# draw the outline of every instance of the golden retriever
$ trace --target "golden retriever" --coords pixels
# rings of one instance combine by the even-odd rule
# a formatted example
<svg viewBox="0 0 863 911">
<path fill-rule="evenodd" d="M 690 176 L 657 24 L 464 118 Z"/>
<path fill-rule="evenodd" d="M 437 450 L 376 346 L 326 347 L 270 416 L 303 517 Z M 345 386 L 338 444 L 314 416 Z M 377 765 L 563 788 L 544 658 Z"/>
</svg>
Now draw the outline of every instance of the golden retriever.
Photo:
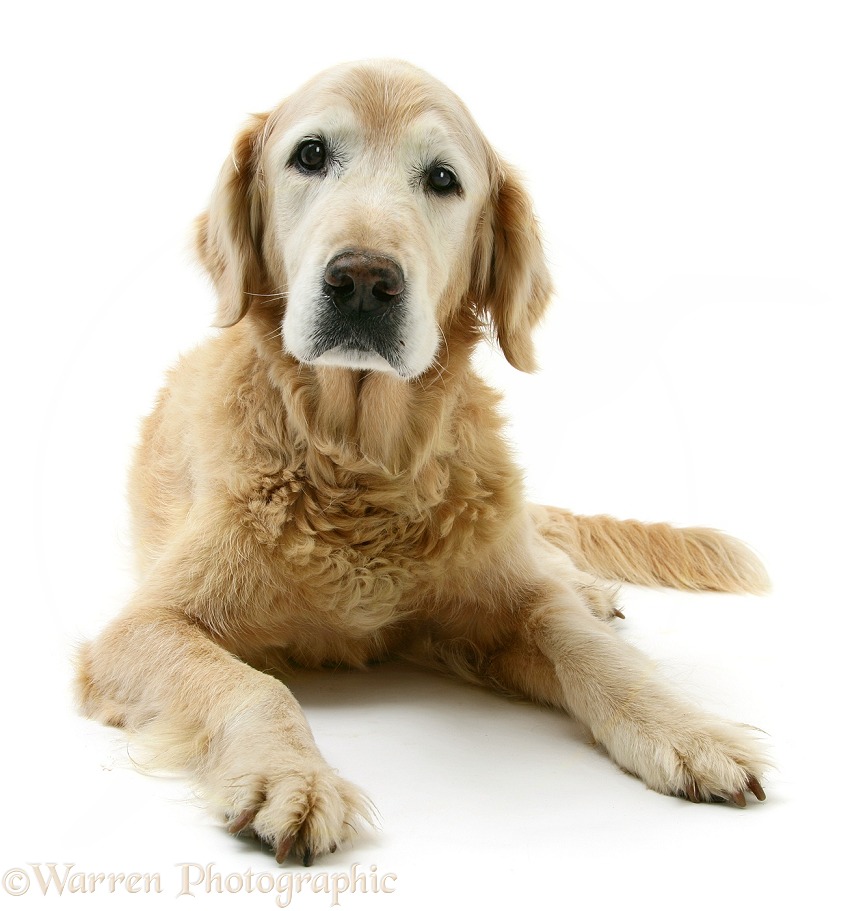
<svg viewBox="0 0 863 911">
<path fill-rule="evenodd" d="M 565 710 L 583 723 L 615 762 L 661 793 L 745 805 L 745 791 L 763 800 L 764 755 L 748 729 L 701 714 L 655 676 L 647 659 L 619 638 L 611 624 L 619 616 L 612 581 L 733 592 L 763 592 L 769 583 L 760 562 L 743 545 L 716 532 L 583 516 L 525 502 L 521 478 L 504 441 L 497 396 L 471 368 L 471 352 L 484 333 L 492 333 L 510 364 L 525 372 L 535 367 L 531 331 L 550 301 L 551 285 L 531 202 L 513 170 L 496 155 L 459 98 L 427 74 L 399 61 L 338 66 L 313 79 L 269 114 L 254 116 L 238 137 L 196 231 L 197 250 L 216 287 L 221 334 L 180 361 L 143 429 L 129 486 L 142 581 L 127 610 L 79 653 L 78 693 L 84 713 L 137 735 L 167 763 L 187 767 L 233 834 L 250 827 L 283 859 L 293 852 L 306 863 L 338 846 L 374 813 L 365 795 L 328 766 L 290 689 L 261 667 L 339 665 L 358 666 L 400 655 Z"/>
</svg>

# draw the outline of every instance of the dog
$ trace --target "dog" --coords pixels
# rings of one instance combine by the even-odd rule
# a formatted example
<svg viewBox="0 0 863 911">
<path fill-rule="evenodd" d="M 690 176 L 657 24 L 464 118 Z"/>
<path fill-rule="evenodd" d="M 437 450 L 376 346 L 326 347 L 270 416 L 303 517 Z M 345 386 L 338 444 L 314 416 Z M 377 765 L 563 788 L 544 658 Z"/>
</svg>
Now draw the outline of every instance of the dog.
<svg viewBox="0 0 863 911">
<path fill-rule="evenodd" d="M 616 635 L 618 583 L 759 594 L 770 585 L 763 566 L 743 544 L 716 531 L 584 516 L 525 502 L 521 478 L 504 441 L 498 396 L 471 368 L 471 352 L 490 333 L 511 365 L 524 372 L 536 367 L 531 333 L 550 301 L 552 286 L 531 201 L 515 171 L 496 154 L 459 98 L 426 73 L 400 61 L 345 64 L 318 75 L 268 114 L 254 116 L 240 133 L 222 169 L 208 209 L 195 224 L 195 248 L 216 289 L 219 335 L 179 361 L 144 426 L 129 482 L 140 584 L 125 611 L 77 656 L 77 694 L 84 714 L 129 731 L 166 764 L 186 768 L 232 834 L 251 828 L 283 861 L 292 854 L 307 865 L 376 819 L 369 798 L 326 764 L 296 698 L 269 669 L 299 665 L 360 667 L 394 657 L 406 658 L 563 710 L 580 721 L 617 764 L 660 793 L 745 805 L 747 791 L 762 801 L 766 755 L 750 729 L 701 714 L 656 677 L 647 659 Z"/>
</svg>

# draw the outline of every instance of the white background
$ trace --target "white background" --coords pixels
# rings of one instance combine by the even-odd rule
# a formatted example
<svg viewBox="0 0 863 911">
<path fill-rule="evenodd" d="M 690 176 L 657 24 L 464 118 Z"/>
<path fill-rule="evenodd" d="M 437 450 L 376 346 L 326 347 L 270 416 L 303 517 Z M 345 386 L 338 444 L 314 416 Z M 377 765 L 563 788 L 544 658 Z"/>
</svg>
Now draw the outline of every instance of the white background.
<svg viewBox="0 0 863 911">
<path fill-rule="evenodd" d="M 346 895 L 345 908 L 641 907 L 759 907 L 766 901 L 849 907 L 859 898 L 852 838 L 843 825 L 856 818 L 860 674 L 860 309 L 863 302 L 862 23 L 855 3 L 506 3 L 244 2 L 229 3 L 35 4 L 3 15 L 3 118 L 3 620 L 2 869 L 56 861 L 86 872 L 160 872 L 163 894 L 114 897 L 118 907 L 155 907 L 175 900 L 181 862 L 214 863 L 223 874 L 276 869 L 268 853 L 220 831 L 180 781 L 139 775 L 118 735 L 76 717 L 70 695 L 71 649 L 115 614 L 132 587 L 124 498 L 125 470 L 140 420 L 176 355 L 212 331 L 213 295 L 186 253 L 187 227 L 205 203 L 233 135 L 248 111 L 266 110 L 313 73 L 342 59 L 404 57 L 430 70 L 463 96 L 494 145 L 526 175 L 544 229 L 559 296 L 538 337 L 543 372 L 517 376 L 491 348 L 480 356 L 485 369 L 506 392 L 512 429 L 533 497 L 581 511 L 721 527 L 752 543 L 770 569 L 775 593 L 764 599 L 625 590 L 623 633 L 655 657 L 662 672 L 707 707 L 764 729 L 777 766 L 766 782 L 768 802 L 741 810 L 661 798 L 615 768 L 562 716 L 410 669 L 389 666 L 363 674 L 303 674 L 295 684 L 326 756 L 374 797 L 383 827 L 314 868 L 338 873 L 355 864 L 397 874 L 395 894 Z M 274 896 L 199 892 L 194 906 L 275 908 Z M 301 894 L 291 907 L 327 908 L 329 896 Z M 13 907 L 51 905 L 35 885 Z"/>
</svg>

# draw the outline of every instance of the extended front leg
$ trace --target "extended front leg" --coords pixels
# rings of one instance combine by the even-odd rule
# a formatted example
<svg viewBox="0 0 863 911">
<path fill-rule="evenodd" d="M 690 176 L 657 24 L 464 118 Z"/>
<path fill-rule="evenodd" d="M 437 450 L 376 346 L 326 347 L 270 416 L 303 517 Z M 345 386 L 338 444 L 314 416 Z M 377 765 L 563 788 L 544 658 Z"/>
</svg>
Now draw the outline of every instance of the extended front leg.
<svg viewBox="0 0 863 911">
<path fill-rule="evenodd" d="M 707 716 L 679 697 L 656 675 L 646 657 L 620 639 L 614 630 L 596 618 L 584 602 L 556 581 L 547 580 L 538 587 L 535 599 L 522 610 L 516 635 L 507 647 L 488 656 L 483 669 L 489 680 L 539 701 L 562 707 L 587 726 L 594 738 L 622 768 L 641 777 L 650 787 L 662 793 L 684 796 L 696 802 L 720 798 L 745 806 L 745 791 L 750 791 L 759 799 L 765 799 L 760 780 L 768 764 L 759 745 L 748 728 Z"/>
<path fill-rule="evenodd" d="M 249 566 L 235 567 L 236 538 L 224 542 L 187 535 L 175 543 L 152 572 L 130 606 L 100 637 L 84 646 L 79 655 L 78 694 L 83 711 L 91 717 L 126 728 L 161 767 L 182 767 L 192 772 L 211 807 L 225 818 L 231 833 L 250 827 L 274 848 L 278 862 L 293 852 L 309 864 L 316 855 L 333 850 L 373 817 L 370 804 L 357 788 L 339 777 L 322 758 L 303 713 L 289 690 L 280 681 L 247 665 L 216 641 L 210 622 L 217 604 L 222 625 L 227 625 L 232 597 L 265 597 L 261 590 L 253 591 Z M 239 592 L 237 579 L 243 579 L 248 591 Z"/>
</svg>

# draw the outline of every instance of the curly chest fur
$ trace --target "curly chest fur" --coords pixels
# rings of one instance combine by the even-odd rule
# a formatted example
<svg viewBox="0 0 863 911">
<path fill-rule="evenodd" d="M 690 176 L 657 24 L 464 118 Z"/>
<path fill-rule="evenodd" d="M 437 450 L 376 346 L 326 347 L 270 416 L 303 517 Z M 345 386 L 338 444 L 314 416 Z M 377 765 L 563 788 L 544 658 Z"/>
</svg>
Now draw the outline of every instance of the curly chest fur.
<svg viewBox="0 0 863 911">
<path fill-rule="evenodd" d="M 372 625 L 388 622 L 396 611 L 410 607 L 412 601 L 429 598 L 447 580 L 482 561 L 495 542 L 492 530 L 500 527 L 499 518 L 511 506 L 495 485 L 453 459 L 432 462 L 412 479 L 382 473 L 342 470 L 329 463 L 325 472 L 305 462 L 258 480 L 246 503 L 245 523 L 263 549 L 284 567 L 308 603 L 343 615 L 359 609 L 368 615 Z"/>
</svg>

